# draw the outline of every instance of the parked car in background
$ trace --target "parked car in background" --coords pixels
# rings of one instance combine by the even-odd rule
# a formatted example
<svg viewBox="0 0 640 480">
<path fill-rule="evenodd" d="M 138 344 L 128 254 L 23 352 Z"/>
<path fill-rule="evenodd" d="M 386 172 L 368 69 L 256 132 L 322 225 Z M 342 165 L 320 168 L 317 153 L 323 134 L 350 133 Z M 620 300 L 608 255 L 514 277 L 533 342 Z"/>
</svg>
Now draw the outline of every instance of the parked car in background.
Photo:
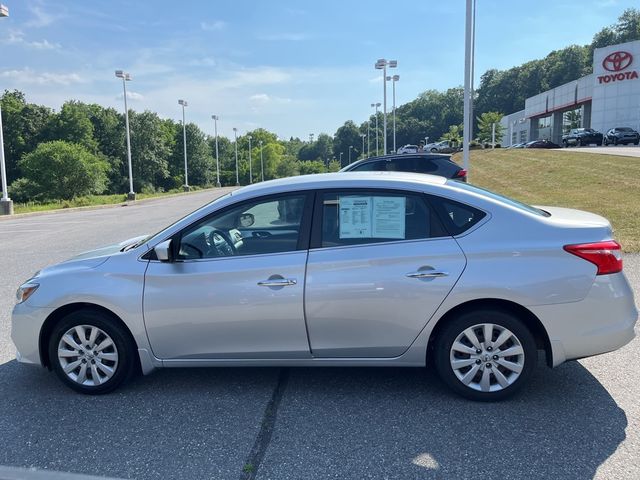
<svg viewBox="0 0 640 480">
<path fill-rule="evenodd" d="M 562 143 L 564 147 L 575 146 L 585 146 L 591 144 L 602 145 L 603 139 L 603 134 L 590 128 L 577 128 L 570 130 L 570 132 L 562 136 Z"/>
<path fill-rule="evenodd" d="M 545 139 L 541 140 L 537 140 L 529 142 L 524 145 L 524 148 L 539 148 L 544 149 L 561 148 L 559 145 Z"/>
<path fill-rule="evenodd" d="M 459 165 L 451 160 L 450 155 L 442 155 L 427 153 L 421 153 L 417 154 L 411 154 L 389 155 L 364 159 L 358 161 L 344 167 L 340 172 L 365 171 L 398 171 L 425 174 L 429 174 L 441 176 L 452 179 L 466 181 L 467 172 Z"/>
<path fill-rule="evenodd" d="M 64 384 L 81 393 L 100 394 L 114 390 L 139 370 L 147 374 L 158 368 L 257 366 L 359 366 L 435 367 L 443 382 L 456 392 L 473 400 L 503 400 L 528 383 L 538 364 L 539 351 L 544 351 L 548 366 L 615 350 L 633 340 L 637 311 L 610 223 L 598 215 L 566 208 L 532 207 L 468 184 L 430 175 L 365 172 L 298 176 L 253 184 L 213 201 L 155 235 L 90 252 L 37 273 L 19 288 L 12 318 L 12 337 L 19 362 L 51 368 Z M 277 202 L 293 203 L 296 214 L 283 220 Z M 41 375 L 24 375 L 18 381 L 37 390 Z M 189 393 L 196 396 L 200 385 L 195 379 Z"/>
<path fill-rule="evenodd" d="M 632 143 L 637 146 L 640 142 L 640 136 L 639 132 L 632 129 L 628 127 L 617 127 L 611 129 L 604 135 L 603 142 L 604 146 L 611 144 L 615 145 L 622 144 L 628 144 Z"/>
<path fill-rule="evenodd" d="M 525 148 L 526 143 L 516 143 L 518 144 L 514 144 L 508 147 L 506 147 L 507 149 L 518 148 Z"/>
<path fill-rule="evenodd" d="M 424 149 L 426 152 L 437 153 L 454 153 L 459 151 L 459 147 L 455 146 L 449 141 L 444 141 L 432 143 L 425 146 Z"/>
<path fill-rule="evenodd" d="M 405 145 L 405 146 L 398 148 L 397 153 L 400 154 L 416 153 L 419 151 L 419 147 L 416 145 Z"/>
</svg>

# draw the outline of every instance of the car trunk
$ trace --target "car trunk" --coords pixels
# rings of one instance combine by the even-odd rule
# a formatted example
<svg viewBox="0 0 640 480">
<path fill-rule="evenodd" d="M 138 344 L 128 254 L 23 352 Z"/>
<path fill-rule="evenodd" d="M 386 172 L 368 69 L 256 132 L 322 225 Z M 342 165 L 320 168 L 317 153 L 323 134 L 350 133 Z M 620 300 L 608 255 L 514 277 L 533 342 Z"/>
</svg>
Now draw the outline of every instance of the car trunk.
<svg viewBox="0 0 640 480">
<path fill-rule="evenodd" d="M 575 209 L 545 206 L 535 206 L 551 215 L 546 220 L 549 224 L 573 233 L 569 235 L 569 238 L 575 238 L 575 242 L 595 242 L 605 240 L 613 239 L 613 233 L 611 224 L 607 219 L 599 215 L 593 213 Z"/>
</svg>

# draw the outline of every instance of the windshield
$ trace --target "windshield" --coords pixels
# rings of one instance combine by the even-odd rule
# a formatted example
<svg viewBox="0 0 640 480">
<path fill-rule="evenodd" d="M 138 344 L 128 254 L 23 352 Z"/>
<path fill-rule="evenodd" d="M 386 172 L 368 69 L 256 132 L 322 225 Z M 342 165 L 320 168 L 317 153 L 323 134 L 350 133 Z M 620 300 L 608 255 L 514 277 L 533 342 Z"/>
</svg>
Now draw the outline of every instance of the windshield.
<svg viewBox="0 0 640 480">
<path fill-rule="evenodd" d="M 455 182 L 455 186 L 468 191 L 479 194 L 492 199 L 527 212 L 542 216 L 548 217 L 551 216 L 548 212 L 516 200 L 494 192 L 471 184 L 459 182 Z"/>
<path fill-rule="evenodd" d="M 232 191 L 202 206 L 190 213 L 184 216 L 158 232 L 152 235 L 150 235 L 140 242 L 136 243 L 135 247 L 130 248 L 136 248 L 142 245 L 147 242 L 151 241 L 173 227 L 173 226 L 187 218 L 191 216 L 194 216 L 203 209 L 222 201 L 232 195 Z"/>
</svg>

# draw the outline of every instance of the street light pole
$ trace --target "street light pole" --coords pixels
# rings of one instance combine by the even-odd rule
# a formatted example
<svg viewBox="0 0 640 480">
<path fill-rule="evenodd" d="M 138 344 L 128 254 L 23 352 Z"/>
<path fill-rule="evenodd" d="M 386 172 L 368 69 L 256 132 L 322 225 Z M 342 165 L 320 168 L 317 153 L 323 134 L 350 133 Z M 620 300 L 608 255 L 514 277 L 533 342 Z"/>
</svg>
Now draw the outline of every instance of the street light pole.
<svg viewBox="0 0 640 480">
<path fill-rule="evenodd" d="M 464 88 L 463 150 L 463 159 L 464 169 L 469 172 L 470 143 L 472 135 L 472 94 L 473 49 L 474 13 L 474 8 L 475 0 L 466 0 L 465 44 Z"/>
<path fill-rule="evenodd" d="M 125 118 L 126 131 L 127 151 L 128 162 L 129 184 L 130 188 L 127 197 L 128 200 L 135 200 L 136 196 L 133 185 L 132 162 L 131 154 L 130 133 L 127 98 L 126 82 L 133 80 L 130 74 L 121 70 L 115 70 L 115 76 L 122 79 L 124 96 Z"/>
<path fill-rule="evenodd" d="M 375 117 L 376 123 L 375 121 L 376 137 L 376 156 L 379 156 L 379 143 L 378 136 L 379 138 L 378 117 L 378 108 L 380 107 L 381 103 L 379 102 L 371 105 L 375 107 Z"/>
<path fill-rule="evenodd" d="M 261 140 L 259 140 L 260 151 L 261 171 L 261 181 L 264 181 L 264 171 L 263 152 L 263 141 Z"/>
<path fill-rule="evenodd" d="M 383 74 L 382 78 L 383 80 L 383 155 L 387 155 L 387 132 L 386 128 L 387 124 L 386 119 L 387 114 L 386 89 L 386 84 L 387 78 L 386 71 L 387 67 L 392 68 L 397 68 L 397 60 L 392 60 L 380 59 L 374 65 L 375 69 L 382 70 Z"/>
<path fill-rule="evenodd" d="M 183 144 L 184 156 L 185 178 L 185 183 L 183 189 L 188 192 L 190 189 L 188 182 L 188 170 L 187 157 L 186 134 L 185 109 L 186 106 L 188 106 L 188 102 L 182 99 L 177 102 L 182 106 L 183 122 Z"/>
<path fill-rule="evenodd" d="M 339 155 L 339 160 L 340 166 L 342 169 L 342 158 L 343 152 L 340 152 Z"/>
<path fill-rule="evenodd" d="M 353 148 L 353 146 L 349 146 L 348 156 L 349 162 L 347 163 L 351 164 L 351 152 Z"/>
<path fill-rule="evenodd" d="M 362 157 L 364 160 L 365 156 L 365 138 L 367 135 L 363 133 L 363 134 L 360 135 L 362 139 Z"/>
<path fill-rule="evenodd" d="M 396 152 L 396 89 L 395 85 L 398 80 L 399 82 L 399 75 L 395 75 L 391 76 L 386 76 L 387 81 L 392 81 L 393 99 L 393 106 L 392 110 L 393 118 L 393 151 Z"/>
<path fill-rule="evenodd" d="M 235 140 L 235 156 L 236 176 L 236 186 L 239 186 L 239 177 L 238 158 L 237 137 L 237 128 L 233 128 Z"/>
<path fill-rule="evenodd" d="M 219 161 L 218 140 L 217 126 L 217 122 L 219 118 L 218 115 L 212 115 L 212 117 L 211 117 L 214 121 L 215 148 L 216 160 L 216 176 L 217 180 L 216 185 L 217 187 L 221 187 L 220 178 Z"/>
<path fill-rule="evenodd" d="M 248 135 L 249 147 L 249 184 L 252 184 L 252 165 L 251 148 L 251 144 L 252 136 L 250 135 Z"/>
<path fill-rule="evenodd" d="M 0 172 L 2 191 L 2 197 L 0 200 L 0 215 L 13 215 L 13 202 L 8 195 L 7 178 L 5 160 L 4 152 L 3 131 L 2 119 L 1 102 L 0 105 Z M 0 4 L 0 17 L 9 17 L 9 11 L 7 7 Z"/>
<path fill-rule="evenodd" d="M 367 158 L 370 157 L 370 116 L 367 120 Z"/>
</svg>

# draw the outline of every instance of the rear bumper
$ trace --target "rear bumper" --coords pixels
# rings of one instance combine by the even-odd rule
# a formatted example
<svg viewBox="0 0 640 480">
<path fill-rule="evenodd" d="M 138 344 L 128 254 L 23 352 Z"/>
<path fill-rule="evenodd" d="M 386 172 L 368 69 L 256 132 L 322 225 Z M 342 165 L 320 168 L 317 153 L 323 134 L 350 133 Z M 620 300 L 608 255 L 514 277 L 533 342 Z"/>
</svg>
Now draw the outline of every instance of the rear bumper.
<svg viewBox="0 0 640 480">
<path fill-rule="evenodd" d="M 582 301 L 555 305 L 532 306 L 528 307 L 541 321 L 545 328 L 549 337 L 553 358 L 552 365 L 556 366 L 567 360 L 577 359 L 613 351 L 629 343 L 635 336 L 634 330 L 638 315 L 632 291 L 623 273 L 598 276 L 589 293 Z"/>
</svg>

